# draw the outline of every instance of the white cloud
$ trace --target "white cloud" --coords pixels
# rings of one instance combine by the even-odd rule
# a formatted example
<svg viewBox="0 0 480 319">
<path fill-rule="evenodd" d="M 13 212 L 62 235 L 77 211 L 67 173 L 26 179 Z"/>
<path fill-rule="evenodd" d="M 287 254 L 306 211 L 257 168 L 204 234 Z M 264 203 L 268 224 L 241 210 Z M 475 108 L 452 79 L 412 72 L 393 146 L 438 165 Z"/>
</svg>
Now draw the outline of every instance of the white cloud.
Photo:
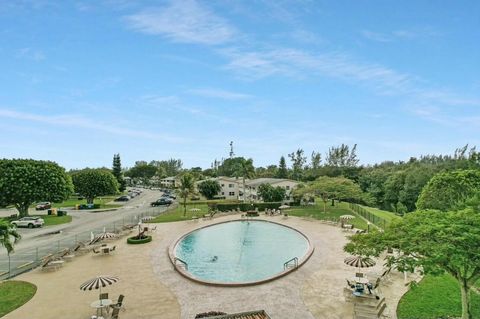
<svg viewBox="0 0 480 319">
<path fill-rule="evenodd" d="M 359 33 L 366 39 L 378 42 L 391 42 L 395 40 L 403 40 L 419 38 L 436 37 L 442 35 L 441 33 L 437 31 L 430 27 L 419 27 L 415 28 L 407 29 L 402 29 L 393 31 L 381 32 L 376 32 L 369 30 L 363 30 Z"/>
<path fill-rule="evenodd" d="M 47 116 L 30 113 L 13 111 L 8 109 L 0 109 L 0 118 L 8 118 L 18 120 L 28 121 L 48 124 L 62 126 L 66 126 L 70 128 L 78 128 L 90 130 L 100 131 L 113 134 L 131 137 L 146 138 L 148 139 L 161 140 L 168 142 L 180 142 L 183 140 L 177 137 L 153 133 L 137 129 L 131 129 L 119 126 L 110 125 L 106 123 L 102 123 L 97 120 L 78 115 L 51 115 Z"/>
<path fill-rule="evenodd" d="M 388 42 L 392 41 L 392 39 L 389 35 L 371 31 L 367 30 L 363 30 L 360 32 L 362 36 L 370 40 L 371 40 L 379 42 Z"/>
<path fill-rule="evenodd" d="M 252 96 L 247 94 L 240 93 L 229 91 L 217 89 L 209 88 L 201 88 L 199 89 L 193 89 L 188 91 L 188 93 L 204 97 L 212 98 L 216 98 L 228 100 L 240 100 L 245 99 L 252 98 Z"/>
<path fill-rule="evenodd" d="M 35 61 L 38 62 L 43 60 L 46 58 L 44 53 L 40 50 L 39 50 L 34 49 L 26 47 L 28 48 L 23 48 L 18 50 L 16 55 L 18 58 L 22 58 Z"/>
<path fill-rule="evenodd" d="M 230 41 L 235 34 L 235 30 L 222 18 L 217 16 L 209 10 L 193 0 L 183 0 L 181 1 L 174 1 L 165 7 L 145 10 L 126 17 L 126 20 L 131 28 L 140 32 L 157 35 L 161 35 L 175 42 L 208 44 L 212 45 L 224 43 Z"/>
</svg>

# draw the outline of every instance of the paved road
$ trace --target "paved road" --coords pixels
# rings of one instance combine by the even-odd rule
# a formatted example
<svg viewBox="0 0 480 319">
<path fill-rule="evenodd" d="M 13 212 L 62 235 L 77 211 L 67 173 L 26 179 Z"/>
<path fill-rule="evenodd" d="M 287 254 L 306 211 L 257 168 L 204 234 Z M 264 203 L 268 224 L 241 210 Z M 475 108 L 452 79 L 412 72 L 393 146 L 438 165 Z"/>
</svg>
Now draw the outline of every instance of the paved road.
<svg viewBox="0 0 480 319">
<path fill-rule="evenodd" d="M 144 190 L 142 194 L 125 203 L 124 206 L 115 210 L 93 213 L 94 212 L 70 210 L 68 213 L 72 216 L 72 223 L 50 226 L 35 229 L 19 228 L 18 230 L 23 237 L 15 246 L 15 251 L 12 257 L 18 256 L 24 254 L 30 254 L 38 247 L 54 246 L 60 241 L 65 240 L 79 234 L 88 234 L 92 231 L 98 232 L 105 226 L 111 228 L 114 223 L 119 227 L 124 223 L 133 223 L 140 214 L 153 214 L 157 215 L 167 209 L 164 207 L 159 207 L 151 208 L 149 203 L 161 197 L 162 192 L 151 190 Z M 7 259 L 6 250 L 0 249 L 0 261 Z"/>
</svg>

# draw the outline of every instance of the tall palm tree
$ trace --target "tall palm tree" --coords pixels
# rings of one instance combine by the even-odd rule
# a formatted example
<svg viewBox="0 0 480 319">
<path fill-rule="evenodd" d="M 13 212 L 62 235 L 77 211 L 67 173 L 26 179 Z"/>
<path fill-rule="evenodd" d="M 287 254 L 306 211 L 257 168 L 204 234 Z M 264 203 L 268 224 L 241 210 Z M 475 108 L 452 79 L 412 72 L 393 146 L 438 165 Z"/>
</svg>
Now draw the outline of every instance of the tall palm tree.
<svg viewBox="0 0 480 319">
<path fill-rule="evenodd" d="M 195 192 L 195 181 L 193 176 L 189 173 L 184 173 L 180 178 L 179 196 L 183 199 L 184 212 L 184 216 L 186 216 L 186 201 L 189 195 L 194 194 Z"/>
<path fill-rule="evenodd" d="M 237 168 L 236 173 L 237 174 L 243 178 L 243 198 L 245 203 L 246 195 L 246 179 L 249 178 L 253 178 L 255 175 L 255 170 L 253 165 L 253 161 L 252 159 L 248 159 L 248 160 L 243 159 L 239 164 Z"/>
<path fill-rule="evenodd" d="M 16 231 L 16 228 L 7 222 L 5 221 L 1 221 L 0 219 L 0 246 L 2 246 L 6 248 L 8 254 L 10 254 L 14 249 L 14 243 L 21 238 L 20 234 Z M 13 243 L 12 240 L 12 236 L 13 238 Z"/>
</svg>

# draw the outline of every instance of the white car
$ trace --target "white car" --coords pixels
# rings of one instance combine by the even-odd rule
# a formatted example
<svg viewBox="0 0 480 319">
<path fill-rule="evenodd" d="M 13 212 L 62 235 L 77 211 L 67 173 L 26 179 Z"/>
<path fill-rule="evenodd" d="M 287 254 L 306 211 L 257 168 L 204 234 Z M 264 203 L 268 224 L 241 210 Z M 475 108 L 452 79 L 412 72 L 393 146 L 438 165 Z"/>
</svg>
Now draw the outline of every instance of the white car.
<svg viewBox="0 0 480 319">
<path fill-rule="evenodd" d="M 23 217 L 23 218 L 11 222 L 11 224 L 15 225 L 17 227 L 29 227 L 27 228 L 41 227 L 44 225 L 44 221 L 42 218 L 38 217 Z"/>
</svg>

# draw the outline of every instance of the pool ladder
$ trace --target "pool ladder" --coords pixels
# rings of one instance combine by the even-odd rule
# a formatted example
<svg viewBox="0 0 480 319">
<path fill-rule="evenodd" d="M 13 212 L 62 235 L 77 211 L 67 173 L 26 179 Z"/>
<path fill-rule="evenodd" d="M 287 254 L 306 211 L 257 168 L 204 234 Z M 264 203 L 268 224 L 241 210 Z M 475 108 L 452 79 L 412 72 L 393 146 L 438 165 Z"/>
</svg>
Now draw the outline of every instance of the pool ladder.
<svg viewBox="0 0 480 319">
<path fill-rule="evenodd" d="M 186 271 L 187 269 L 188 271 L 188 264 L 184 261 L 181 259 L 177 257 L 175 257 L 174 260 L 174 262 L 177 267 L 177 264 L 178 266 L 177 261 L 180 262 L 180 263 Z"/>
<path fill-rule="evenodd" d="M 284 263 L 284 270 L 291 268 L 297 268 L 298 266 L 298 258 L 296 257 L 294 257 Z"/>
</svg>

